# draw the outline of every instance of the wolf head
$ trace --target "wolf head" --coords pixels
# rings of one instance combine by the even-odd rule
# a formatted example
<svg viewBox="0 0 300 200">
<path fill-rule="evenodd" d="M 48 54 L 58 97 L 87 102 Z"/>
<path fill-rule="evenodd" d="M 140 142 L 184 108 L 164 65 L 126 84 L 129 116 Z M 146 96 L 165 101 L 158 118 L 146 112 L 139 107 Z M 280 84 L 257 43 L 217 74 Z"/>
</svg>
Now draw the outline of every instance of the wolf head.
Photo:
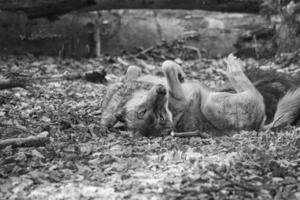
<svg viewBox="0 0 300 200">
<path fill-rule="evenodd" d="M 125 106 L 126 114 L 126 123 L 128 127 L 134 131 L 139 133 L 145 136 L 161 136 L 166 135 L 170 133 L 172 129 L 172 118 L 170 113 L 167 107 L 167 94 L 166 89 L 163 85 L 159 84 L 152 87 L 150 91 L 141 90 L 136 92 L 131 99 L 127 103 Z"/>
</svg>

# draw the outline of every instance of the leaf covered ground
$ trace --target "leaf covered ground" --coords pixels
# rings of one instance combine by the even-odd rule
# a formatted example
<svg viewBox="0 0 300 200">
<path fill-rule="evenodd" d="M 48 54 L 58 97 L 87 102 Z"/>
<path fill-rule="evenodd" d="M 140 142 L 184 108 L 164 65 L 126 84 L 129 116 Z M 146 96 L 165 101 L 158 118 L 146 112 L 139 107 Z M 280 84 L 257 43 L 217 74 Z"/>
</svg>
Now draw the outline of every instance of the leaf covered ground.
<svg viewBox="0 0 300 200">
<path fill-rule="evenodd" d="M 226 136 L 206 139 L 161 137 L 157 138 L 133 137 L 129 131 L 114 131 L 106 135 L 101 135 L 99 124 L 101 116 L 99 110 L 106 86 L 81 80 L 52 82 L 40 81 L 25 89 L 19 88 L 0 91 L 0 140 L 18 137 L 25 137 L 45 132 L 49 132 L 50 142 L 40 147 L 23 147 L 13 148 L 9 146 L 0 150 L 0 199 L 96 199 L 243 199 L 300 199 L 300 129 L 288 128 L 280 132 L 242 132 L 231 137 Z M 1 74 L 14 73 L 36 76 L 61 74 L 67 72 L 82 72 L 102 67 L 117 80 L 125 71 L 126 60 L 119 58 L 112 58 L 76 60 L 45 57 L 10 57 L 1 57 Z M 184 62 L 184 69 L 190 78 L 197 78 L 211 86 L 217 86 L 224 82 L 218 70 L 224 68 L 224 60 L 207 60 Z M 144 73 L 159 74 L 159 63 L 139 60 L 136 64 L 142 67 Z M 248 63 L 255 66 L 259 64 L 252 60 Z"/>
</svg>

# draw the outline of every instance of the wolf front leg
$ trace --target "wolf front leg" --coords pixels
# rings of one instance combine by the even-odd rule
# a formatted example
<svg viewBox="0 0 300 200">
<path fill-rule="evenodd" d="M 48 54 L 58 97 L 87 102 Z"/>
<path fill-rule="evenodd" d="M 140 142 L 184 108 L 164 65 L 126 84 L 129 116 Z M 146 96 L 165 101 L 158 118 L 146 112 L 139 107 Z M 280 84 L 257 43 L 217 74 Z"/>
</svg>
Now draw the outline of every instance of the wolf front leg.
<svg viewBox="0 0 300 200">
<path fill-rule="evenodd" d="M 172 61 L 165 61 L 162 65 L 162 69 L 167 80 L 168 90 L 168 107 L 172 115 L 172 119 L 174 124 L 175 129 L 176 128 L 182 115 L 183 115 L 186 109 L 186 106 L 188 106 L 188 102 L 187 97 L 186 97 L 178 75 L 180 66 L 174 62 Z"/>
<path fill-rule="evenodd" d="M 184 101 L 186 100 L 183 89 L 181 85 L 181 82 L 178 75 L 179 73 L 178 69 L 181 68 L 175 62 L 167 60 L 168 61 L 163 62 L 162 67 L 162 69 L 167 80 L 167 82 L 169 89 L 169 93 L 171 97 Z"/>
</svg>

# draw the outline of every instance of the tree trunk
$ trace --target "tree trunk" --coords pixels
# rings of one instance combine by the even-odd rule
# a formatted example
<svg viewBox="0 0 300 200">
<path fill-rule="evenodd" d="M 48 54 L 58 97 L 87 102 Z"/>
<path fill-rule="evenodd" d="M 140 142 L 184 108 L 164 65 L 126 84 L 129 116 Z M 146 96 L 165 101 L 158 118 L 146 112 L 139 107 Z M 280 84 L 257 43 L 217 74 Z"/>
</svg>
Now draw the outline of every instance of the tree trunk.
<svg viewBox="0 0 300 200">
<path fill-rule="evenodd" d="M 100 30 L 100 20 L 101 16 L 99 12 L 96 11 L 95 15 L 94 24 L 94 41 L 95 45 L 94 54 L 95 57 L 100 57 L 101 55 L 101 47 Z"/>
<path fill-rule="evenodd" d="M 67 13 L 71 11 L 77 10 L 88 11 L 103 10 L 116 9 L 199 9 L 211 11 L 230 12 L 253 13 L 258 13 L 262 0 L 121 0 L 123 1 L 117 0 L 21 0 L 0 0 L 0 10 L 16 12 L 17 11 L 22 11 L 26 13 L 29 18 L 45 17 L 49 17 Z"/>
</svg>

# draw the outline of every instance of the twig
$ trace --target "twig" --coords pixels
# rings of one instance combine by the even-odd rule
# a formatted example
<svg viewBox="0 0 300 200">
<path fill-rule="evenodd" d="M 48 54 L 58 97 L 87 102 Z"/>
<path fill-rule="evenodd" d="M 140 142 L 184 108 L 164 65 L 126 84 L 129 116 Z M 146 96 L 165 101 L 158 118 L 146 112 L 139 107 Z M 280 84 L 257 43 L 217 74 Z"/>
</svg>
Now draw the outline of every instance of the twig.
<svg viewBox="0 0 300 200">
<path fill-rule="evenodd" d="M 183 48 L 191 50 L 196 52 L 198 57 L 198 59 L 199 61 L 202 57 L 199 49 L 195 47 L 191 46 L 183 45 Z"/>
<path fill-rule="evenodd" d="M 21 131 L 29 134 L 34 134 L 25 128 L 19 127 L 18 127 L 14 125 L 8 124 L 0 123 L 0 126 L 4 126 L 3 127 L 12 129 Z"/>
<path fill-rule="evenodd" d="M 67 74 L 49 75 L 36 77 L 28 78 L 30 77 L 20 78 L 16 78 L 16 80 L 6 80 L 0 81 L 0 90 L 3 89 L 8 89 L 16 87 L 21 87 L 23 88 L 31 84 L 36 81 L 47 81 L 52 82 L 57 81 L 68 80 L 72 80 L 83 79 L 90 82 L 98 83 L 102 83 L 104 84 L 108 82 L 105 78 L 106 74 L 105 70 L 92 70 L 94 71 L 90 71 L 83 73 L 75 73 Z"/>
<path fill-rule="evenodd" d="M 156 46 L 151 46 L 148 48 L 144 49 L 144 50 L 137 53 L 133 55 L 128 56 L 134 58 L 135 58 L 142 54 L 144 54 L 154 49 L 155 47 Z"/>
<path fill-rule="evenodd" d="M 293 53 L 292 54 L 290 58 L 283 64 L 279 67 L 281 68 L 286 68 L 287 67 L 298 59 L 299 59 L 300 49 L 298 50 Z"/>
<path fill-rule="evenodd" d="M 208 193 L 213 193 L 220 192 L 221 190 L 231 186 L 233 184 L 226 184 L 222 185 L 218 187 L 211 187 L 201 188 L 201 192 Z"/>
<path fill-rule="evenodd" d="M 230 179 L 230 178 L 225 176 L 221 173 L 216 170 L 211 168 L 211 169 L 208 170 L 215 172 L 214 173 L 216 174 L 223 179 L 224 179 L 229 182 L 235 186 L 239 187 L 248 191 L 257 193 L 261 191 L 257 188 L 256 188 L 253 186 L 246 185 L 235 181 L 235 180 Z"/>
<path fill-rule="evenodd" d="M 258 45 L 256 35 L 254 35 L 253 38 L 254 42 L 254 46 L 256 57 L 256 59 L 259 59 L 258 51 L 258 47 L 257 49 Z"/>
<path fill-rule="evenodd" d="M 0 149 L 8 146 L 17 147 L 23 147 L 40 146 L 44 146 L 48 141 L 49 143 L 49 136 L 48 138 L 49 133 L 47 132 L 42 132 L 42 133 L 36 136 L 31 136 L 24 138 L 13 138 L 2 140 L 0 142 Z"/>
<path fill-rule="evenodd" d="M 26 81 L 18 80 L 4 80 L 0 81 L 0 90 L 9 89 L 17 87 L 25 88 L 27 84 L 27 82 Z"/>
<path fill-rule="evenodd" d="M 35 81 L 42 80 L 56 81 L 63 80 L 69 80 L 84 79 L 88 81 L 95 82 L 105 82 L 105 77 L 106 73 L 103 69 L 102 71 L 98 70 L 93 70 L 95 71 L 90 71 L 83 73 L 62 74 L 57 75 L 43 76 L 31 78 Z"/>
<path fill-rule="evenodd" d="M 205 133 L 198 130 L 194 131 L 184 132 L 171 132 L 171 135 L 174 137 L 196 137 L 207 138 L 211 137 L 209 135 Z"/>
</svg>

